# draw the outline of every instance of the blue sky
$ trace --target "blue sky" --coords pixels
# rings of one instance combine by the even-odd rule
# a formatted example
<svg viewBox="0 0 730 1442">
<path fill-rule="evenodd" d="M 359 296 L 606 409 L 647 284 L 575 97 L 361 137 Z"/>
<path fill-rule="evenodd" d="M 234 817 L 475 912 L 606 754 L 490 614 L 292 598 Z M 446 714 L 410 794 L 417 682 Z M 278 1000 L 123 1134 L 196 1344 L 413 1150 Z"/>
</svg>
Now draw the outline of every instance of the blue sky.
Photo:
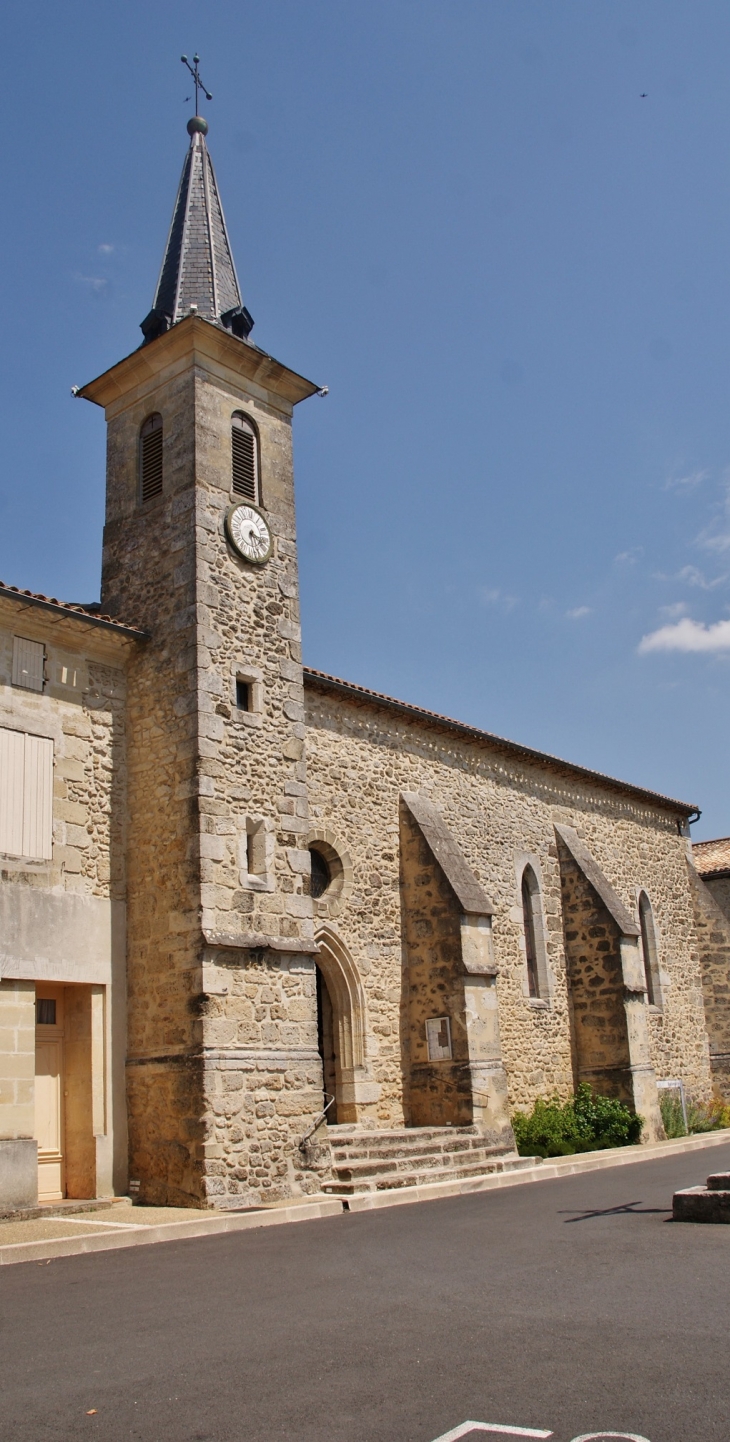
<svg viewBox="0 0 730 1442">
<path fill-rule="evenodd" d="M 3 303 L 0 573 L 4 581 L 78 601 L 98 597 L 104 482 L 104 417 L 69 393 L 133 349 L 150 305 L 187 140 L 189 80 L 178 56 L 198 50 L 209 90 L 210 145 L 256 341 L 331 391 L 300 406 L 294 432 L 306 662 L 703 807 L 695 838 L 730 833 L 730 779 L 726 762 L 730 652 L 730 10 L 726 3 L 665 0 L 416 0 L 268 0 L 267 5 L 225 0 L 42 4 L 4 8 L 5 222 L 1 230 Z"/>
</svg>

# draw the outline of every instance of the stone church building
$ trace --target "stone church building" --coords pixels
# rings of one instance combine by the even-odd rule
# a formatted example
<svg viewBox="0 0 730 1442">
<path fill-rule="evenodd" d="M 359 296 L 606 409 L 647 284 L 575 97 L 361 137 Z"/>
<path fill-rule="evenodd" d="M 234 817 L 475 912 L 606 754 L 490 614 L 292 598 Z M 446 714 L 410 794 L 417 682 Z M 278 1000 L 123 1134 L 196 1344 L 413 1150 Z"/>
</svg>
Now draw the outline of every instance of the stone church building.
<svg viewBox="0 0 730 1442">
<path fill-rule="evenodd" d="M 516 1163 L 510 1115 L 539 1096 L 569 1093 L 581 1079 L 636 1106 L 648 1140 L 662 1136 L 656 1081 L 681 1078 L 696 1099 L 730 1095 L 730 920 L 694 865 L 688 827 L 696 809 L 302 666 L 292 450 L 293 409 L 319 388 L 252 343 L 202 119 L 195 117 L 155 296 L 139 348 L 78 392 L 105 412 L 108 440 L 101 604 L 87 607 L 0 586 L 0 1211 L 52 1200 L 135 1193 L 148 1202 L 238 1208 L 294 1197 L 481 1175 Z"/>
</svg>

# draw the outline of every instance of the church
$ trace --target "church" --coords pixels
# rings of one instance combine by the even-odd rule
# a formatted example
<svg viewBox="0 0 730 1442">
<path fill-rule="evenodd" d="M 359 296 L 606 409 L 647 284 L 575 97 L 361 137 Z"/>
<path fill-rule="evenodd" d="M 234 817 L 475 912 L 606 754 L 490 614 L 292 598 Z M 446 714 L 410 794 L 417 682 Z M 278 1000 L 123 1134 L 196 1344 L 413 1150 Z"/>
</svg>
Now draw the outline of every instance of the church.
<svg viewBox="0 0 730 1442">
<path fill-rule="evenodd" d="M 341 1195 L 478 1177 L 518 1165 L 510 1116 L 542 1096 L 568 1096 L 582 1080 L 640 1112 L 647 1142 L 662 1138 L 658 1083 L 680 1079 L 698 1102 L 730 1093 L 730 904 L 702 878 L 689 841 L 695 806 L 614 779 L 302 665 L 291 427 L 295 408 L 319 389 L 253 342 L 207 142 L 207 121 L 194 116 L 156 293 L 137 349 L 77 392 L 106 415 L 107 461 L 101 603 L 83 606 L 0 585 L 0 1213 L 67 1199 L 131 1194 L 151 1204 L 242 1209 L 325 1193 Z"/>
</svg>

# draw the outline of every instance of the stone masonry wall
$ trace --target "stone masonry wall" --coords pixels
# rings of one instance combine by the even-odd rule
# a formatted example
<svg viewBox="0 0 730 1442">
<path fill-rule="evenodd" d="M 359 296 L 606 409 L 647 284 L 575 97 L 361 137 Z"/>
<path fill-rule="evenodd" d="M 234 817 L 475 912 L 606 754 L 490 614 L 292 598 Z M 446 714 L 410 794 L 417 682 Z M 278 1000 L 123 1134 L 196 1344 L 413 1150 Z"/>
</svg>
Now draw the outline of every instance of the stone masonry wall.
<svg viewBox="0 0 730 1442">
<path fill-rule="evenodd" d="M 52 850 L 51 859 L 0 855 L 0 882 L 4 923 L 0 940 L 0 969 L 13 972 L 0 982 L 0 1143 L 0 1204 L 11 1206 L 33 1204 L 37 1195 L 37 1159 L 35 1138 L 35 980 L 37 968 L 61 959 L 83 975 L 84 965 L 106 959 L 95 953 L 92 936 L 79 936 L 78 945 L 57 953 L 57 936 L 68 940 L 70 915 L 85 914 L 77 910 L 84 900 L 123 902 L 125 895 L 126 753 L 125 719 L 127 642 L 78 619 L 52 617 L 38 608 L 19 609 L 13 602 L 0 602 L 0 727 L 51 739 L 53 744 Z M 44 691 L 36 692 L 12 684 L 13 636 L 44 644 Z M 115 1017 L 123 1000 L 107 997 L 108 1014 Z M 72 1189 L 76 1180 L 69 1162 L 67 1179 Z M 16 978 L 24 964 L 29 970 L 24 980 Z M 94 1141 L 89 1125 L 87 1142 L 93 1151 Z"/>
<path fill-rule="evenodd" d="M 724 1100 L 730 1102 L 730 922 L 711 891 L 690 862 L 688 866 L 689 882 L 694 905 L 704 991 L 706 1024 L 709 1040 L 713 1088 Z"/>
<path fill-rule="evenodd" d="M 60 647 L 49 639 L 50 626 L 36 612 L 0 626 L 0 726 L 50 737 L 54 746 L 53 853 L 50 862 L 0 856 L 0 877 L 2 884 L 52 888 L 99 897 L 121 899 L 125 894 L 125 816 L 126 760 L 125 723 L 126 683 L 123 665 L 113 666 L 92 657 L 99 644 L 89 635 L 85 655 L 83 634 L 73 638 L 76 658 L 83 669 L 83 690 L 73 691 L 49 679 L 43 694 L 11 686 L 13 634 L 44 642 L 46 653 L 46 675 L 55 678 L 59 655 L 67 659 L 71 653 L 68 640 Z"/>
<path fill-rule="evenodd" d="M 219 1207 L 266 1196 L 273 1200 L 320 1188 L 319 1172 L 304 1172 L 298 1143 L 322 1105 L 322 1070 L 317 1048 L 317 1017 L 314 966 L 305 949 L 313 946 L 312 906 L 309 891 L 309 856 L 304 843 L 309 830 L 290 409 L 255 392 L 199 374 L 196 380 L 197 453 L 198 687 L 200 778 L 199 792 L 202 919 L 206 935 L 259 941 L 259 946 L 206 952 L 206 976 L 214 964 L 224 965 L 229 991 L 208 994 L 204 981 L 201 1016 L 207 1057 L 205 1128 L 206 1195 Z M 227 506 L 236 499 L 231 490 L 231 415 L 243 407 L 259 435 L 261 504 L 274 539 L 273 555 L 264 566 L 253 566 L 238 558 L 226 541 L 222 522 Z M 247 679 L 255 709 L 245 712 L 235 706 L 236 677 Z M 247 836 L 254 827 L 259 834 L 259 873 L 247 870 Z"/>
<path fill-rule="evenodd" d="M 570 1094 L 573 1077 L 559 869 L 554 823 L 574 826 L 633 916 L 637 916 L 638 890 L 645 888 L 654 908 L 665 1005 L 649 1016 L 652 1063 L 659 1078 L 682 1076 L 697 1096 L 709 1095 L 710 1083 L 695 925 L 686 876 L 686 840 L 678 835 L 676 817 L 669 811 L 572 773 L 511 755 L 486 741 L 480 742 L 317 687 L 316 679 L 306 680 L 308 779 L 312 825 L 335 838 L 352 863 L 352 884 L 332 922 L 358 968 L 366 995 L 373 1073 L 382 1088 L 377 1109 L 379 1125 L 402 1125 L 404 1115 L 399 1032 L 402 965 L 402 925 L 398 865 L 398 804 L 401 791 L 423 791 L 440 811 L 476 876 L 495 903 L 494 936 L 502 1047 L 512 1106 L 528 1107 L 537 1095 Z M 547 1006 L 529 999 L 519 883 L 525 859 L 530 859 L 541 879 L 550 995 Z"/>
<path fill-rule="evenodd" d="M 408 1124 L 422 1126 L 468 1125 L 473 1121 L 468 1043 L 465 1024 L 465 1004 L 460 921 L 461 911 L 458 901 L 407 807 L 400 803 L 401 850 L 400 872 L 405 960 L 404 975 L 405 1013 L 403 1030 L 404 1112 Z M 429 1061 L 425 1020 L 445 1016 L 450 1020 L 453 1060 Z"/>
<path fill-rule="evenodd" d="M 309 857 L 302 843 L 309 830 L 304 763 L 304 726 L 291 450 L 291 405 L 246 379 L 235 367 L 250 360 L 244 344 L 197 321 L 186 321 L 146 350 L 145 364 L 159 366 L 159 381 L 109 411 L 108 505 L 103 603 L 150 629 L 153 638 L 130 669 L 130 736 L 129 1079 L 131 1171 L 148 1199 L 221 1206 L 319 1188 L 316 1178 L 301 1180 L 298 1142 L 321 1107 L 321 1065 L 317 1050 Z M 252 418 L 260 437 L 262 505 L 274 538 L 273 555 L 263 567 L 247 564 L 230 548 L 223 526 L 231 502 L 231 416 L 241 408 Z M 156 503 L 138 506 L 138 435 L 145 417 L 155 410 L 163 416 L 164 492 Z M 246 681 L 253 704 L 248 712 L 236 706 L 236 679 Z M 194 349 L 196 335 L 218 350 L 215 364 Z M 179 348 L 175 365 L 166 366 L 171 346 Z"/>
<path fill-rule="evenodd" d="M 730 876 L 709 876 L 705 875 L 702 879 L 717 905 L 730 921 Z"/>
<path fill-rule="evenodd" d="M 33 982 L 7 979 L 0 981 L 0 1140 L 31 1139 L 35 1133 L 34 1098 L 35 1054 L 35 987 Z"/>
<path fill-rule="evenodd" d="M 201 965 L 198 870 L 195 559 L 194 428 L 194 381 L 189 371 L 170 378 L 108 417 L 107 504 L 102 573 L 102 608 L 145 628 L 151 637 L 131 661 L 128 678 L 128 866 L 129 896 L 127 916 L 128 1058 L 127 1086 L 130 1135 L 130 1177 L 141 1182 L 141 1195 L 154 1201 L 203 1202 L 201 1143 L 201 1071 L 186 1060 L 200 1042 L 201 1025 L 189 1005 L 200 990 Z M 163 416 L 163 494 L 143 506 L 138 505 L 139 431 L 145 419 L 154 410 Z M 156 1104 L 151 1107 L 148 1068 L 154 1069 Z M 175 1095 L 176 1107 L 167 1106 L 166 1095 Z"/>
<path fill-rule="evenodd" d="M 588 1082 L 599 1094 L 616 1096 L 629 1104 L 633 1103 L 619 931 L 617 925 L 565 846 L 559 841 L 558 847 L 561 875 L 563 921 L 573 1043 L 575 1083 Z"/>
</svg>

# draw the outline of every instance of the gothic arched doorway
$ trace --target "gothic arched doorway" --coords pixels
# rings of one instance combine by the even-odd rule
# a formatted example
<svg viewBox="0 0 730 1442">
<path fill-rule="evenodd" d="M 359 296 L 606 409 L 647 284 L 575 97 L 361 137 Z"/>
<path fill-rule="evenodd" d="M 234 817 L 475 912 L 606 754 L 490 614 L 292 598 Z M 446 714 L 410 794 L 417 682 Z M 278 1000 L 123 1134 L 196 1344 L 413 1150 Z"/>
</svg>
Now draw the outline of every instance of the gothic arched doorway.
<svg viewBox="0 0 730 1442">
<path fill-rule="evenodd" d="M 324 1092 L 336 1099 L 326 1115 L 330 1124 L 355 1123 L 370 1111 L 379 1094 L 379 1085 L 373 1081 L 367 1055 L 367 1012 L 365 994 L 357 969 L 342 941 L 331 927 L 326 926 L 316 936 L 320 951 L 317 956 L 317 1001 L 319 1048 L 322 1059 Z"/>
</svg>

